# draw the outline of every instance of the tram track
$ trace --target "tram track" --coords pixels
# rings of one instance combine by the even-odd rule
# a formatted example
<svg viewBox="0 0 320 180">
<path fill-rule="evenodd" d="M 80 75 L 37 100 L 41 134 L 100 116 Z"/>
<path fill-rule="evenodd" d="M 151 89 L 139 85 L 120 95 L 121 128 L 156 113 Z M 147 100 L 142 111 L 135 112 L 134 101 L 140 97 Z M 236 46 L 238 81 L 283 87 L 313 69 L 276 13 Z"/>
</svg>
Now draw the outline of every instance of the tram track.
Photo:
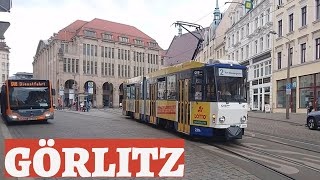
<svg viewBox="0 0 320 180">
<path fill-rule="evenodd" d="M 278 169 L 271 166 L 266 162 L 259 160 L 259 158 L 255 158 L 254 155 L 251 157 L 250 153 L 256 155 L 265 156 L 271 159 L 277 159 L 289 163 L 287 164 L 292 164 L 298 167 L 302 167 L 306 169 L 320 173 L 320 167 L 319 169 L 303 163 L 298 160 L 289 157 L 285 157 L 281 155 L 279 155 L 257 148 L 246 145 L 236 141 L 231 144 L 226 143 L 222 144 L 216 143 L 211 141 L 203 140 L 196 140 L 203 144 L 207 144 L 208 146 L 212 146 L 223 151 L 255 164 L 273 173 L 286 179 L 297 179 L 291 175 L 281 171 Z M 320 151 L 310 149 L 299 146 L 294 145 L 271 140 L 271 139 L 245 135 L 247 137 L 255 138 L 261 140 L 279 144 L 281 145 L 288 146 L 301 149 L 309 152 L 320 153 Z M 108 113 L 116 115 L 121 115 L 122 113 L 118 111 L 111 111 L 99 110 L 99 111 Z M 95 117 L 106 118 L 105 116 L 89 114 L 84 114 L 88 116 Z M 188 138 L 184 138 L 182 139 L 191 140 Z M 242 152 L 251 152 L 247 154 Z M 316 146 L 320 146 L 315 144 L 311 144 Z M 170 133 L 170 131 L 164 130 Z M 177 135 L 174 132 L 173 135 Z M 294 139 L 290 141 L 295 141 Z M 286 138 L 281 138 L 284 139 Z"/>
<path fill-rule="evenodd" d="M 205 142 L 205 144 L 209 145 L 224 151 L 233 155 L 241 158 L 253 163 L 270 171 L 287 179 L 295 180 L 295 178 L 282 172 L 277 170 L 262 163 L 258 161 L 253 159 L 233 150 L 229 150 L 231 149 L 229 147 L 225 147 L 220 145 L 214 144 L 210 142 Z"/>
<path fill-rule="evenodd" d="M 247 149 L 248 150 L 253 150 L 257 152 L 259 152 L 263 154 L 277 158 L 285 161 L 288 162 L 292 163 L 299 166 L 304 167 L 317 172 L 320 173 L 320 169 L 319 168 L 315 168 L 311 166 L 304 164 L 295 160 L 293 160 L 289 158 L 283 157 L 285 156 L 273 154 L 267 151 L 259 149 L 260 148 L 257 148 L 250 146 L 245 145 L 240 143 L 236 143 L 237 146 L 240 146 Z"/>
<path fill-rule="evenodd" d="M 255 158 L 255 156 L 250 157 L 250 154 L 261 155 L 266 156 L 271 159 L 271 158 L 281 160 L 288 163 L 288 164 L 292 164 L 299 167 L 302 167 L 320 174 L 320 168 L 316 168 L 298 161 L 300 160 L 294 160 L 293 158 L 285 157 L 281 155 L 274 154 L 265 150 L 242 144 L 241 142 L 232 142 L 232 144 L 218 144 L 213 142 L 203 141 L 202 143 L 212 146 L 225 152 L 243 159 L 258 165 L 275 173 L 279 175 L 288 179 L 295 179 L 295 178 L 285 173 L 278 170 L 267 165 L 267 163 L 260 162 L 254 159 L 258 159 L 260 158 Z M 309 150 L 311 149 L 306 149 Z M 320 152 L 315 152 L 318 153 Z"/>
<path fill-rule="evenodd" d="M 261 137 L 257 137 L 256 134 L 259 135 L 277 139 L 292 142 L 302 144 L 306 146 L 306 145 L 319 148 L 320 149 L 320 145 L 314 144 L 315 143 L 304 142 L 297 140 L 281 137 L 269 135 L 268 134 L 258 133 L 250 132 L 256 135 L 252 136 L 254 135 L 244 135 L 244 137 L 248 137 L 252 138 L 266 141 L 278 144 L 287 146 L 292 147 L 303 150 L 316 153 L 320 153 L 320 150 L 315 150 L 313 149 L 307 148 L 300 146 L 283 142 L 277 141 L 278 140 L 273 140 L 266 138 Z"/>
</svg>

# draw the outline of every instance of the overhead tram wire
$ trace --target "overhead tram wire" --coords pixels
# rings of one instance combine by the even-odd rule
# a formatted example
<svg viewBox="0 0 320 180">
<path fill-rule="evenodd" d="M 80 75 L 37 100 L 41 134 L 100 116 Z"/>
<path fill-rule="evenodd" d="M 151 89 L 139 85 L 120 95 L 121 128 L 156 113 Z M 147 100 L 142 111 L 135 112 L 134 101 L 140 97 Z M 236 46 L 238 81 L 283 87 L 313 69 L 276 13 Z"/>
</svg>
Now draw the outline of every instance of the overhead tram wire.
<svg viewBox="0 0 320 180">
<path fill-rule="evenodd" d="M 257 16 L 258 20 L 265 17 L 265 16 L 270 15 L 279 9 L 274 9 L 274 10 L 268 13 L 263 15 L 264 16 Z M 170 57 L 169 58 L 169 59 L 174 58 L 178 56 L 193 50 L 194 48 L 187 50 L 177 55 Z M 215 39 L 218 38 L 225 36 L 225 34 L 222 34 L 218 36 L 215 36 Z M 281 9 L 282 8 L 283 8 L 291 2 L 287 2 L 286 4 L 282 5 Z M 251 20 L 246 23 L 250 23 L 255 21 L 255 19 Z M 246 24 L 238 27 L 239 29 L 246 26 Z M 201 18 L 198 20 L 196 22 L 204 18 L 203 16 L 202 18 Z M 279 6 L 277 5 L 270 5 L 273 6 Z M 316 7 L 314 6 L 308 6 L 311 7 Z"/>
<path fill-rule="evenodd" d="M 193 50 L 195 49 L 193 48 L 190 49 L 185 51 L 184 51 L 174 56 L 168 57 L 170 59 L 174 58 L 181 55 Z M 201 20 L 205 18 L 214 12 L 215 11 L 212 11 L 210 12 L 204 16 L 203 16 L 197 20 L 191 23 L 196 23 Z M 226 6 L 228 4 L 225 4 L 221 7 L 218 8 L 222 8 Z M 224 11 L 225 12 L 227 9 Z"/>
</svg>

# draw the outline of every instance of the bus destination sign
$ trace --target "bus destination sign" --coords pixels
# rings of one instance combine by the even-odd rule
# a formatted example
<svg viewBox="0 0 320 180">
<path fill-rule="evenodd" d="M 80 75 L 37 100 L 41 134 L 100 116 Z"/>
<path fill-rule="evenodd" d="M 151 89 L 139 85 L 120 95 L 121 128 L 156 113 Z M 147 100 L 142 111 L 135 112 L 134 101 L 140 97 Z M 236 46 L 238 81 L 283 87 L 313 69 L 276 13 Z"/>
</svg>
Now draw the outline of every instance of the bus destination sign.
<svg viewBox="0 0 320 180">
<path fill-rule="evenodd" d="M 11 81 L 10 84 L 11 87 L 46 87 L 48 86 L 47 82 L 43 81 Z"/>
</svg>

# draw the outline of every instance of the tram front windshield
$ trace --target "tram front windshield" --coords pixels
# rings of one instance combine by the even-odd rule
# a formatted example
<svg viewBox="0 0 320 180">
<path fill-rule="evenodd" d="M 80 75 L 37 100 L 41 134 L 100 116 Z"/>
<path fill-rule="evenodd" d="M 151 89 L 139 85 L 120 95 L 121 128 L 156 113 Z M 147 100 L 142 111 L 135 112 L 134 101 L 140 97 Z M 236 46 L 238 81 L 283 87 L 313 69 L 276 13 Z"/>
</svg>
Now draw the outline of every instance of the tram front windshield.
<svg viewBox="0 0 320 180">
<path fill-rule="evenodd" d="M 241 103 L 242 102 L 246 102 L 246 86 L 245 88 L 246 81 L 246 77 L 245 79 L 246 74 L 244 70 L 236 69 L 229 69 L 219 68 L 216 74 L 216 81 L 217 87 L 216 85 L 217 91 L 217 98 L 218 102 L 237 102 Z"/>
</svg>

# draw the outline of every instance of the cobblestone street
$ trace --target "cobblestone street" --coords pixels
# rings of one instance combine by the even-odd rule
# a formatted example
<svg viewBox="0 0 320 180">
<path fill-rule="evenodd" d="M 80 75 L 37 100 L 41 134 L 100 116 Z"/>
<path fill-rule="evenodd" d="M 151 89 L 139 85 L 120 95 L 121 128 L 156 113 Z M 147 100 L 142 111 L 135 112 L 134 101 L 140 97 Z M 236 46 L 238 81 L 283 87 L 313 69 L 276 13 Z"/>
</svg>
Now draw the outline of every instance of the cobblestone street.
<svg viewBox="0 0 320 180">
<path fill-rule="evenodd" d="M 20 124 L 7 127 L 14 138 L 181 138 L 173 133 L 153 128 L 145 124 L 136 122 L 130 119 L 127 119 L 120 115 L 122 110 L 116 109 L 96 110 L 94 109 L 89 112 L 81 112 L 65 110 L 60 111 L 56 111 L 56 118 L 48 124 Z M 198 143 L 193 141 L 185 140 L 185 179 L 242 179 L 246 180 L 251 179 L 259 179 L 243 169 L 220 157 L 214 153 L 200 147 Z M 2 121 L 0 125 L 5 126 Z M 0 179 L 4 179 L 1 176 Z"/>
</svg>

